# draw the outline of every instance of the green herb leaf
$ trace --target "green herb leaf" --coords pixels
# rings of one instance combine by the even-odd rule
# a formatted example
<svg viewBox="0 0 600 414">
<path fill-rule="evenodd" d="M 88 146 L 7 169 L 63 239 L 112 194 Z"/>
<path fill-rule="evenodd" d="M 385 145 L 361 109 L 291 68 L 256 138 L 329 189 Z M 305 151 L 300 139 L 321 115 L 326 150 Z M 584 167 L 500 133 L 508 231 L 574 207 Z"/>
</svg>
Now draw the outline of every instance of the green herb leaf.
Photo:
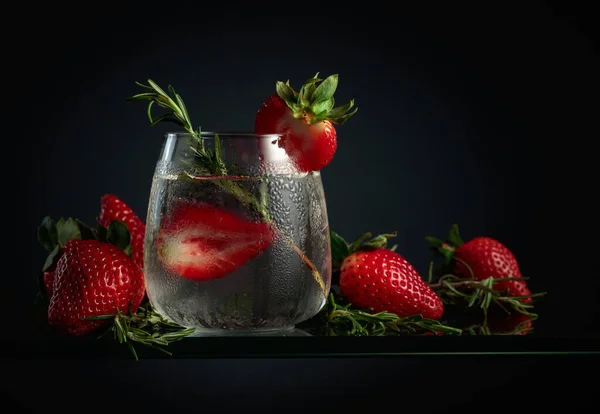
<svg viewBox="0 0 600 414">
<path fill-rule="evenodd" d="M 354 107 L 354 100 L 349 100 L 351 101 L 347 104 L 343 105 L 329 110 L 328 115 L 327 113 L 328 118 L 337 119 L 343 117 L 350 109 Z"/>
<path fill-rule="evenodd" d="M 329 119 L 332 123 L 337 124 L 343 124 L 350 118 L 357 113 L 358 109 L 358 107 L 357 106 L 354 110 L 343 115 L 338 117 L 331 116 L 330 114 L 327 115 L 327 119 Z"/>
<path fill-rule="evenodd" d="M 330 238 L 332 261 L 333 267 L 338 268 L 340 267 L 342 262 L 350 253 L 348 244 L 343 238 L 334 231 L 330 230 Z"/>
<path fill-rule="evenodd" d="M 131 248 L 130 243 L 130 233 L 125 223 L 121 221 L 114 220 L 109 224 L 107 231 L 107 241 L 123 250 L 130 255 Z"/>
<path fill-rule="evenodd" d="M 47 270 L 53 266 L 56 262 L 58 258 L 60 250 L 60 246 L 57 244 L 48 256 L 43 266 L 42 270 L 43 272 Z"/>
<path fill-rule="evenodd" d="M 78 224 L 74 219 L 70 218 L 66 219 L 60 218 L 56 224 L 57 232 L 57 242 L 61 247 L 65 245 L 68 241 L 75 239 L 81 239 L 81 233 Z"/>
<path fill-rule="evenodd" d="M 432 247 L 436 249 L 436 250 L 442 246 L 443 242 L 442 240 L 434 237 L 427 236 L 426 238 L 425 236 L 425 240 L 428 241 L 431 246 Z"/>
<path fill-rule="evenodd" d="M 462 335 L 462 330 L 442 323 L 439 321 L 425 318 L 420 315 L 415 315 L 408 317 L 400 317 L 395 314 L 387 312 L 372 313 L 365 310 L 353 308 L 351 304 L 341 304 L 342 298 L 335 298 L 334 294 L 330 294 L 329 299 L 319 316 L 328 327 L 328 334 L 334 336 L 378 336 L 401 335 L 410 335 L 430 333 L 437 335 L 443 334 L 448 335 Z"/>
<path fill-rule="evenodd" d="M 314 77 L 307 80 L 303 85 L 298 95 L 298 103 L 301 107 L 305 107 L 309 106 L 313 95 L 316 88 L 316 83 L 323 80 L 318 77 L 319 73 L 317 73 Z"/>
<path fill-rule="evenodd" d="M 461 238 L 459 233 L 459 229 L 457 224 L 453 224 L 451 228 L 449 233 L 448 242 L 457 247 L 461 246 L 463 244 L 463 240 Z"/>
<path fill-rule="evenodd" d="M 329 100 L 334 94 L 337 88 L 338 84 L 338 74 L 333 74 L 328 77 L 319 84 L 312 95 L 312 99 L 313 105 L 322 102 Z"/>
<path fill-rule="evenodd" d="M 97 240 L 104 242 L 108 242 L 108 230 L 107 228 L 103 226 L 98 222 L 98 224 L 96 230 L 96 234 Z"/>
<path fill-rule="evenodd" d="M 293 110 L 297 109 L 296 108 L 296 103 L 297 93 L 293 90 L 289 84 L 281 82 L 282 81 L 276 81 L 276 91 L 279 97 L 285 101 L 288 106 Z"/>
<path fill-rule="evenodd" d="M 38 228 L 38 240 L 46 250 L 51 251 L 57 246 L 58 242 L 58 234 L 56 224 L 49 216 L 45 216 L 42 221 Z"/>
<path fill-rule="evenodd" d="M 188 336 L 196 330 L 193 328 L 188 328 L 172 322 L 168 320 L 155 310 L 149 302 L 147 302 L 138 308 L 136 313 L 131 312 L 123 313 L 118 308 L 116 314 L 112 315 L 101 315 L 82 319 L 91 320 L 103 320 L 114 319 L 113 324 L 109 327 L 107 332 L 103 333 L 100 337 L 104 336 L 109 332 L 113 332 L 115 339 L 120 343 L 124 343 L 130 350 L 136 360 L 139 360 L 137 353 L 133 345 L 134 343 L 143 345 L 163 352 L 169 355 L 172 355 L 163 347 L 180 340 Z"/>
<path fill-rule="evenodd" d="M 362 234 L 359 238 L 350 244 L 348 248 L 349 249 L 349 253 L 352 253 L 356 251 L 361 247 L 365 240 L 369 239 L 369 238 L 373 235 L 369 232 Z"/>
<path fill-rule="evenodd" d="M 312 105 L 312 111 L 318 116 L 322 114 L 326 118 L 329 114 L 331 109 L 333 108 L 335 101 L 334 96 L 329 99 Z"/>
<path fill-rule="evenodd" d="M 362 244 L 363 247 L 376 248 L 386 248 L 388 240 L 397 236 L 397 232 L 393 232 L 393 233 L 379 235 Z"/>
<path fill-rule="evenodd" d="M 97 239 L 96 233 L 95 230 L 77 218 L 75 221 L 77 225 L 82 239 L 85 240 L 92 240 Z"/>
</svg>

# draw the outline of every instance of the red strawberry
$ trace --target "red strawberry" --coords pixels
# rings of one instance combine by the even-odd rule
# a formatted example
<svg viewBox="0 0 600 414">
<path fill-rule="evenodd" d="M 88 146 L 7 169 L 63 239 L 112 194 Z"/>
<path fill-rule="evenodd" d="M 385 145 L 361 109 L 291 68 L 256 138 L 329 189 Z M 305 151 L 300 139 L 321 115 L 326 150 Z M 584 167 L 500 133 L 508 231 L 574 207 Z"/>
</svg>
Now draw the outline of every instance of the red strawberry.
<svg viewBox="0 0 600 414">
<path fill-rule="evenodd" d="M 501 278 L 523 278 L 518 263 L 512 252 L 500 242 L 490 237 L 476 237 L 464 243 L 458 233 L 458 226 L 453 225 L 449 238 L 445 241 L 429 237 L 427 239 L 450 261 L 454 259 L 454 273 L 459 276 L 482 280 L 492 277 L 496 279 Z M 523 279 L 494 282 L 493 289 L 505 291 L 511 296 L 530 296 L 531 292 Z M 532 298 L 524 298 L 521 302 L 528 303 L 532 302 Z"/>
<path fill-rule="evenodd" d="M 271 228 L 266 223 L 258 223 L 239 217 L 232 213 L 204 203 L 183 202 L 174 207 L 163 221 L 157 237 L 156 244 L 160 260 L 167 269 L 185 278 L 198 281 L 221 278 L 226 276 L 268 248 L 272 241 L 273 234 Z"/>
<path fill-rule="evenodd" d="M 112 221 L 123 221 L 126 225 L 130 233 L 131 237 L 132 259 L 139 267 L 143 268 L 144 250 L 145 224 L 133 210 L 124 202 L 115 195 L 111 194 L 106 194 L 101 199 L 101 209 L 99 219 L 100 224 L 105 227 L 108 227 Z"/>
<path fill-rule="evenodd" d="M 440 298 L 427 284 L 415 269 L 406 259 L 396 252 L 386 248 L 388 238 L 396 234 L 381 235 L 365 242 L 370 236 L 369 232 L 352 244 L 347 244 L 336 232 L 331 232 L 332 261 L 334 265 L 340 264 L 340 277 L 339 281 L 340 293 L 355 307 L 367 309 L 376 312 L 390 312 L 402 317 L 411 316 L 419 314 L 425 318 L 434 319 L 440 319 L 444 312 L 444 306 Z"/>
<path fill-rule="evenodd" d="M 359 108 L 349 112 L 354 105 L 353 99 L 348 104 L 334 108 L 334 94 L 338 84 L 338 75 L 332 75 L 324 80 L 318 78 L 318 74 L 306 81 L 298 93 L 289 85 L 289 81 L 285 83 L 280 81 L 276 82 L 276 93 L 272 95 L 265 101 L 257 112 L 255 120 L 255 132 L 259 134 L 282 134 L 278 141 L 278 145 L 285 150 L 288 156 L 295 164 L 297 169 L 303 172 L 317 171 L 328 165 L 332 159 L 337 149 L 337 134 L 334 124 L 344 124 Z"/>
<path fill-rule="evenodd" d="M 489 277 L 500 278 L 518 278 L 523 277 L 520 270 L 518 263 L 511 251 L 497 240 L 487 237 L 477 237 L 461 245 L 454 250 L 454 257 L 459 259 L 468 264 L 471 269 L 474 278 L 478 280 L 483 280 Z M 527 286 L 525 281 L 519 280 L 508 280 L 494 283 L 494 289 L 507 291 L 513 296 L 529 296 L 531 293 Z M 466 277 L 471 277 L 468 268 L 462 263 L 457 261 L 455 264 L 455 274 Z M 523 302 L 531 302 L 531 298 L 526 298 Z"/>
<path fill-rule="evenodd" d="M 343 262 L 340 272 L 340 292 L 355 306 L 361 308 L 368 308 L 375 312 L 387 311 L 402 317 L 420 314 L 425 318 L 438 319 L 443 315 L 444 308 L 441 300 L 429 287 L 409 262 L 396 252 L 382 248 L 372 250 L 355 252 L 348 256 Z"/>
<path fill-rule="evenodd" d="M 49 323 L 71 335 L 85 335 L 101 327 L 106 321 L 82 320 L 82 318 L 116 313 L 117 309 L 126 312 L 130 309 L 135 311 L 141 303 L 145 292 L 144 278 L 140 267 L 136 265 L 124 251 L 114 245 L 96 240 L 72 239 L 65 244 L 61 256 L 56 265 L 53 293 L 48 310 Z"/>
</svg>

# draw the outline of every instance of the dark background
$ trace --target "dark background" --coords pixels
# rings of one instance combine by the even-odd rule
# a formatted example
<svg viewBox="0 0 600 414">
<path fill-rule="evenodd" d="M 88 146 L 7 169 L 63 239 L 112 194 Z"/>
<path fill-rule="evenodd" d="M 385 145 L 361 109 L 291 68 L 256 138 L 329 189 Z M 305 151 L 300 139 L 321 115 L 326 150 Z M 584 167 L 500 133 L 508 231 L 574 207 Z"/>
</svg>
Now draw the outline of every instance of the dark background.
<svg viewBox="0 0 600 414">
<path fill-rule="evenodd" d="M 599 62 L 591 12 L 579 3 L 537 2 L 456 5 L 445 2 L 400 3 L 372 1 L 362 4 L 331 2 L 278 3 L 221 1 L 188 3 L 131 1 L 114 4 L 104 2 L 35 6 L 17 5 L 4 17 L 5 63 L 3 106 L 7 112 L 5 168 L 12 176 L 4 201 L 10 210 L 9 273 L 8 317 L 2 335 L 27 335 L 37 278 L 46 254 L 36 240 L 36 228 L 43 216 L 72 216 L 91 222 L 99 212 L 100 196 L 114 192 L 145 217 L 153 169 L 166 127 L 148 127 L 143 103 L 125 103 L 123 98 L 139 92 L 134 82 L 150 78 L 165 86 L 171 83 L 183 97 L 194 121 L 206 130 L 252 130 L 255 111 L 274 90 L 275 81 L 289 79 L 297 89 L 308 76 L 340 73 L 337 103 L 355 99 L 360 111 L 345 125 L 338 127 L 339 148 L 332 163 L 322 171 L 331 228 L 351 240 L 368 230 L 374 233 L 398 230 L 398 249 L 424 276 L 430 258 L 424 235 L 445 236 L 451 224 L 458 223 L 465 239 L 481 235 L 495 237 L 514 251 L 532 290 L 549 292 L 539 307 L 538 333 L 546 335 L 583 335 L 598 330 L 598 276 L 595 264 L 597 216 L 593 198 L 597 189 L 594 144 L 598 137 Z"/>
</svg>

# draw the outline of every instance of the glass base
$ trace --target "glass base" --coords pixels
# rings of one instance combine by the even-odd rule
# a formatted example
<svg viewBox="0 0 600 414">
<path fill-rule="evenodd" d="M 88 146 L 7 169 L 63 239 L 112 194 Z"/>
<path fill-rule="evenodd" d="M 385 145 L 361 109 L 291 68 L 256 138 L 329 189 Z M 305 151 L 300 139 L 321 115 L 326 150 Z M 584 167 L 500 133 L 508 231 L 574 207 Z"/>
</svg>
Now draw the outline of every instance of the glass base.
<svg viewBox="0 0 600 414">
<path fill-rule="evenodd" d="M 211 337 L 234 336 L 245 337 L 250 336 L 273 337 L 285 337 L 312 336 L 311 334 L 305 331 L 298 329 L 293 326 L 289 326 L 287 327 L 264 329 L 243 330 L 231 329 L 216 329 L 198 328 L 191 334 L 187 337 Z"/>
</svg>

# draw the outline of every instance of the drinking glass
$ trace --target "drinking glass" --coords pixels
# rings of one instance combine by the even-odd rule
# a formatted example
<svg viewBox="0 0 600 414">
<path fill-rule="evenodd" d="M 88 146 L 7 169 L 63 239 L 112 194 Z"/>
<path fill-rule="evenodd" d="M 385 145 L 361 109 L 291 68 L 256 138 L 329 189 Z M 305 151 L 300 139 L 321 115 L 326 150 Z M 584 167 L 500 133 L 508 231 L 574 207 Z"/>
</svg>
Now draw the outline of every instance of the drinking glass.
<svg viewBox="0 0 600 414">
<path fill-rule="evenodd" d="M 181 325 L 196 328 L 196 335 L 227 334 L 235 333 L 256 334 L 292 330 L 295 325 L 316 315 L 323 307 L 330 290 L 331 276 L 331 253 L 326 203 L 320 172 L 301 173 L 279 144 L 280 134 L 260 135 L 252 133 L 220 133 L 204 132 L 196 134 L 175 132 L 165 135 L 153 177 L 146 222 L 144 265 L 147 295 L 152 305 L 164 316 Z"/>
</svg>

